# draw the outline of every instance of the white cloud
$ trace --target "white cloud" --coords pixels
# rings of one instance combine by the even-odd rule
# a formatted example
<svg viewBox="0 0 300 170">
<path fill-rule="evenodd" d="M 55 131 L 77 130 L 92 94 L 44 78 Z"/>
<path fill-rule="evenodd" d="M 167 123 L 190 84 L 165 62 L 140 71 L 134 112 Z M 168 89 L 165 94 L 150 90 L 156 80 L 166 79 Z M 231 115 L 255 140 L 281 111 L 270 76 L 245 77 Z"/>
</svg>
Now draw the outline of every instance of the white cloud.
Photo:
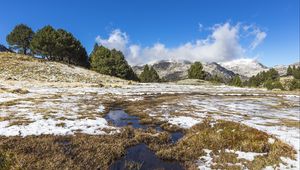
<svg viewBox="0 0 300 170">
<path fill-rule="evenodd" d="M 97 43 L 102 45 L 106 47 L 111 49 L 114 48 L 118 50 L 123 51 L 125 50 L 128 43 L 128 38 L 127 34 L 118 29 L 116 29 L 112 31 L 108 39 L 104 39 L 99 36 L 96 37 L 96 41 Z"/>
<path fill-rule="evenodd" d="M 255 25 L 245 25 L 244 27 L 243 25 L 243 30 L 248 34 L 245 36 L 254 36 L 254 40 L 251 43 L 249 47 L 252 51 L 253 50 L 259 45 L 263 42 L 267 35 L 266 32 L 263 31 Z"/>
<path fill-rule="evenodd" d="M 254 34 L 256 34 L 255 37 L 254 41 L 251 43 L 250 47 L 252 50 L 256 48 L 259 44 L 261 44 L 266 37 L 268 35 L 264 32 L 259 30 Z"/>
<path fill-rule="evenodd" d="M 164 44 L 160 43 L 155 43 L 154 45 L 150 46 L 143 47 L 139 45 L 135 44 L 130 44 L 129 39 L 126 33 L 122 32 L 118 29 L 114 30 L 107 39 L 102 38 L 97 35 L 96 42 L 111 49 L 115 48 L 122 51 L 125 55 L 129 63 L 133 65 L 146 63 L 161 60 L 188 60 L 192 61 L 213 62 L 221 62 L 228 61 L 241 58 L 246 58 L 246 51 L 239 42 L 241 31 L 247 32 L 253 36 L 254 36 L 254 41 L 250 44 L 250 48 L 253 49 L 257 46 L 263 41 L 266 36 L 266 33 L 261 31 L 257 28 L 253 29 L 252 26 L 243 27 L 243 29 L 240 29 L 241 25 L 240 24 L 232 25 L 228 23 L 214 25 L 211 30 L 212 32 L 207 38 L 203 39 L 198 39 L 194 41 L 191 41 L 173 48 L 167 48 Z M 249 29 L 252 28 L 250 32 Z"/>
</svg>

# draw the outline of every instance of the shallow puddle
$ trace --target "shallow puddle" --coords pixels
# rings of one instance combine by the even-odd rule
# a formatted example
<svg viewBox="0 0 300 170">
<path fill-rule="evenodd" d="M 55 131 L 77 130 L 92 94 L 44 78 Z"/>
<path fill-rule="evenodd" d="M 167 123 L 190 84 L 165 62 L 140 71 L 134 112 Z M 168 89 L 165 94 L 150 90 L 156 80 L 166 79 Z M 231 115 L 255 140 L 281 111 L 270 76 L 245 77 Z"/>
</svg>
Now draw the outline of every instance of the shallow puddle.
<svg viewBox="0 0 300 170">
<path fill-rule="evenodd" d="M 134 128 L 138 128 L 145 129 L 150 128 L 150 127 L 155 129 L 159 132 L 160 132 L 164 131 L 162 129 L 159 125 L 148 125 L 140 124 L 139 119 L 140 121 L 139 117 L 130 115 L 125 112 L 122 108 L 118 107 L 111 109 L 107 115 L 106 114 L 105 119 L 109 122 L 113 123 L 115 126 L 120 127 L 128 126 L 129 125 L 133 127 Z M 183 137 L 185 135 L 181 132 L 172 132 L 171 134 L 170 132 L 172 144 L 173 143 L 176 143 L 179 139 Z"/>
<path fill-rule="evenodd" d="M 173 132 L 169 134 L 171 134 L 171 137 L 172 143 L 175 143 L 185 135 L 181 132 Z"/>
<path fill-rule="evenodd" d="M 160 159 L 156 156 L 154 152 L 149 149 L 146 144 L 142 143 L 134 146 L 127 149 L 126 155 L 119 160 L 115 161 L 110 167 L 111 170 L 123 170 L 136 169 L 145 170 L 154 169 L 177 170 L 181 170 L 183 169 L 181 165 L 177 162 L 165 161 Z"/>
<path fill-rule="evenodd" d="M 132 116 L 128 114 L 121 108 L 114 108 L 109 111 L 109 112 L 105 117 L 106 120 L 113 123 L 114 125 L 118 127 L 122 127 L 130 125 L 134 128 L 140 128 L 145 129 L 148 127 L 144 125 L 141 125 L 139 122 L 139 117 L 135 116 Z"/>
<path fill-rule="evenodd" d="M 125 170 L 130 169 L 147 170 L 152 169 L 179 170 L 183 169 L 179 163 L 174 161 L 165 161 L 160 159 L 156 156 L 154 152 L 149 149 L 146 144 L 142 143 L 129 148 L 128 148 L 125 155 L 120 159 L 114 162 L 110 167 L 111 170 Z M 139 117 L 130 115 L 125 112 L 122 108 L 112 108 L 109 112 L 105 117 L 107 121 L 112 123 L 118 127 L 122 127 L 130 125 L 134 128 L 138 128 L 145 129 L 150 128 L 150 127 L 155 129 L 159 132 L 163 131 L 159 125 L 144 125 L 139 123 Z M 184 134 L 181 132 L 174 132 L 170 133 L 171 137 L 171 142 L 176 143 L 179 139 L 183 137 Z"/>
</svg>

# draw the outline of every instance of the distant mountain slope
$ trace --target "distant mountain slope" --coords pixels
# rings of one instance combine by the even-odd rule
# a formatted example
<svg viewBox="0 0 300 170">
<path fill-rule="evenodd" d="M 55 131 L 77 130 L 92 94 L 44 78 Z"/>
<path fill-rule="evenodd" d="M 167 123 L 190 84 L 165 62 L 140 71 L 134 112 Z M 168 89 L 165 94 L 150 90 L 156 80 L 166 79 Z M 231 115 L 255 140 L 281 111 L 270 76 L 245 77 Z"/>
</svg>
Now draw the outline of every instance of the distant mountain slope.
<svg viewBox="0 0 300 170">
<path fill-rule="evenodd" d="M 281 77 L 282 76 L 283 76 L 287 74 L 287 70 L 288 66 L 294 67 L 292 66 L 300 67 L 300 62 L 296 62 L 296 63 L 288 65 L 277 65 L 273 67 L 276 71 L 277 70 Z"/>
<path fill-rule="evenodd" d="M 149 65 L 154 67 L 154 68 L 158 73 L 161 78 L 163 78 L 168 81 L 173 81 L 185 79 L 188 77 L 188 70 L 191 66 L 192 62 L 184 60 L 182 61 L 163 60 Z M 203 65 L 204 71 L 205 71 L 211 75 L 216 75 L 224 79 L 225 81 L 230 79 L 236 74 L 231 71 L 214 62 L 212 63 L 202 63 Z M 138 75 L 142 72 L 144 66 L 134 66 L 133 69 Z"/>
<path fill-rule="evenodd" d="M 217 75 L 217 76 L 222 78 L 226 81 L 227 81 L 234 77 L 236 74 L 230 70 L 227 69 L 221 66 L 220 64 L 213 62 L 214 63 L 209 63 L 203 64 L 204 70 L 205 71 L 209 73 L 211 75 Z"/>
<path fill-rule="evenodd" d="M 220 63 L 220 65 L 224 67 L 229 70 L 233 71 L 235 73 L 249 78 L 250 77 L 255 75 L 260 72 L 269 70 L 270 69 L 257 61 L 252 59 L 238 59 L 232 61 Z"/>
<path fill-rule="evenodd" d="M 128 81 L 118 78 L 100 74 L 98 73 L 84 68 L 71 65 L 68 65 L 56 62 L 48 61 L 41 59 L 34 58 L 29 56 L 12 53 L 0 52 L 0 79 L 5 80 L 15 80 L 30 81 L 35 80 L 33 81 L 52 82 L 71 82 L 94 83 L 106 85 L 113 84 L 127 84 Z"/>
</svg>

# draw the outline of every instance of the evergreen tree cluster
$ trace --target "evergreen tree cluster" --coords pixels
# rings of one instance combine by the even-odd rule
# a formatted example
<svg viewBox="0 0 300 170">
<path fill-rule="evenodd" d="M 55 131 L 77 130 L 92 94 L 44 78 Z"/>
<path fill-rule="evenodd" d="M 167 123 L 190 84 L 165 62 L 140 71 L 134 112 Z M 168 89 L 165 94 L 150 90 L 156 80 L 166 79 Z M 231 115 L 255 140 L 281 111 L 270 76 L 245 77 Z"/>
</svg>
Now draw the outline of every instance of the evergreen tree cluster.
<svg viewBox="0 0 300 170">
<path fill-rule="evenodd" d="M 226 82 L 222 79 L 223 78 L 217 75 L 213 75 L 211 76 L 205 76 L 205 80 L 209 81 L 213 83 L 224 83 Z"/>
<path fill-rule="evenodd" d="M 293 90 L 300 89 L 300 69 L 299 65 L 297 68 L 295 65 L 292 67 L 289 66 L 287 70 L 287 75 L 293 76 L 293 80 L 289 83 L 289 90 Z"/>
<path fill-rule="evenodd" d="M 289 90 L 293 90 L 300 89 L 300 80 L 299 79 L 295 79 L 295 77 L 289 84 Z"/>
<path fill-rule="evenodd" d="M 246 85 L 252 87 L 261 87 L 261 86 L 265 87 L 270 90 L 276 88 L 284 90 L 282 89 L 284 89 L 282 85 L 279 80 L 279 74 L 274 68 L 270 69 L 271 70 L 261 72 L 256 75 L 251 77 L 247 82 L 245 82 Z"/>
<path fill-rule="evenodd" d="M 188 78 L 191 79 L 203 79 L 201 80 L 205 79 L 205 72 L 203 71 L 203 67 L 201 63 L 202 62 L 194 62 L 188 70 Z"/>
<path fill-rule="evenodd" d="M 48 25 L 39 30 L 35 33 L 31 28 L 24 24 L 18 24 L 6 38 L 8 44 L 11 50 L 14 50 L 19 53 L 41 57 L 48 60 L 62 62 L 87 67 L 100 73 L 118 77 L 130 80 L 139 80 L 142 82 L 161 82 L 163 81 L 153 67 L 145 66 L 143 71 L 138 78 L 126 60 L 122 52 L 114 49 L 111 50 L 102 46 L 95 45 L 93 50 L 89 58 L 85 49 L 79 40 L 74 37 L 71 33 L 63 29 L 54 29 L 52 26 Z M 279 80 L 279 73 L 274 69 L 270 69 L 269 71 L 265 71 L 253 76 L 247 81 L 243 83 L 238 75 L 234 77 L 228 84 L 231 85 L 240 87 L 244 85 L 252 87 L 265 87 L 269 89 L 280 88 L 278 89 L 283 89 L 283 87 Z M 188 70 L 188 78 L 193 79 L 200 79 L 215 82 L 224 82 L 224 80 L 216 75 L 212 76 L 208 76 L 203 70 L 202 62 L 194 62 Z M 300 67 L 295 66 L 291 67 L 289 66 L 287 70 L 287 75 L 295 77 L 289 84 L 289 89 L 300 89 Z"/>
<path fill-rule="evenodd" d="M 233 77 L 229 84 L 229 85 L 233 86 L 242 87 L 243 85 L 242 80 L 241 82 L 240 76 L 237 75 Z"/>
<path fill-rule="evenodd" d="M 296 67 L 295 64 L 293 67 L 289 66 L 287 70 L 287 75 L 290 76 L 292 75 L 295 79 L 300 79 L 300 66 Z"/>
<path fill-rule="evenodd" d="M 103 74 L 114 76 L 129 80 L 138 80 L 138 78 L 130 66 L 125 59 L 125 58 L 122 52 L 114 49 L 111 50 L 103 46 L 99 46 L 95 44 L 93 51 L 90 56 L 90 68 L 95 71 L 100 73 Z"/>
<path fill-rule="evenodd" d="M 264 87 L 265 87 L 269 90 L 275 89 L 279 89 L 284 90 L 284 88 L 282 84 L 279 80 L 273 80 L 269 79 L 264 83 Z"/>
<path fill-rule="evenodd" d="M 69 32 L 65 30 L 61 29 L 57 29 L 57 30 L 50 26 L 46 26 L 34 33 L 31 28 L 23 24 L 21 24 L 16 26 L 13 30 L 7 37 L 7 41 L 11 49 L 13 49 L 20 53 L 26 54 L 30 54 L 40 56 L 47 59 L 52 61 L 56 61 L 65 62 L 70 64 L 88 67 L 88 57 L 87 53 L 85 49 L 82 45 L 79 40 L 78 40 Z"/>
<path fill-rule="evenodd" d="M 30 49 L 30 44 L 32 39 L 34 35 L 34 33 L 32 29 L 26 25 L 22 24 L 18 24 L 13 30 L 6 38 L 6 40 L 12 50 L 17 50 L 19 53 L 28 54 L 28 53 Z"/>
<path fill-rule="evenodd" d="M 276 70 L 272 68 L 273 69 L 269 69 L 271 70 L 261 72 L 256 75 L 251 77 L 246 83 L 246 85 L 250 86 L 251 87 L 257 87 L 261 86 L 268 80 L 275 81 L 279 79 L 279 74 Z"/>
<path fill-rule="evenodd" d="M 161 82 L 161 80 L 158 74 L 154 68 L 152 67 L 147 66 L 149 65 L 145 65 L 143 70 L 139 77 L 140 81 L 143 82 L 147 83 L 152 82 Z"/>
</svg>

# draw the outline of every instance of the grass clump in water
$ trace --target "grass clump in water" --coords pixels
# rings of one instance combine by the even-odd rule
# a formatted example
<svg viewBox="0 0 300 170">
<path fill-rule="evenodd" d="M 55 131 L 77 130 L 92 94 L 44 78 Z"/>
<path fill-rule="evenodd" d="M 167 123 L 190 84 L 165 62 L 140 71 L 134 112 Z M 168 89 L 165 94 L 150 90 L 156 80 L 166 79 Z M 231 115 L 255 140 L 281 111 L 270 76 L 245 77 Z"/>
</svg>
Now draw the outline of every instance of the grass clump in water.
<svg viewBox="0 0 300 170">
<path fill-rule="evenodd" d="M 213 124 L 210 120 L 207 119 L 202 123 L 196 125 L 187 131 L 187 133 L 184 138 L 174 145 L 170 145 L 167 147 L 162 147 L 156 151 L 158 156 L 164 159 L 171 159 L 185 162 L 187 164 L 193 163 L 201 157 L 207 155 L 202 149 L 207 149 L 212 150 L 211 156 L 213 157 L 213 164 L 212 168 L 216 168 L 227 169 L 234 168 L 237 162 L 241 166 L 251 169 L 260 169 L 269 165 L 279 165 L 281 161 L 280 157 L 287 157 L 293 159 L 295 158 L 295 150 L 290 146 L 276 139 L 274 143 L 268 143 L 269 138 L 274 138 L 266 133 L 239 123 L 220 120 Z M 256 156 L 254 160 L 252 161 L 241 159 L 237 159 L 237 154 L 224 152 L 227 149 L 244 152 L 267 153 L 262 156 Z"/>
</svg>

